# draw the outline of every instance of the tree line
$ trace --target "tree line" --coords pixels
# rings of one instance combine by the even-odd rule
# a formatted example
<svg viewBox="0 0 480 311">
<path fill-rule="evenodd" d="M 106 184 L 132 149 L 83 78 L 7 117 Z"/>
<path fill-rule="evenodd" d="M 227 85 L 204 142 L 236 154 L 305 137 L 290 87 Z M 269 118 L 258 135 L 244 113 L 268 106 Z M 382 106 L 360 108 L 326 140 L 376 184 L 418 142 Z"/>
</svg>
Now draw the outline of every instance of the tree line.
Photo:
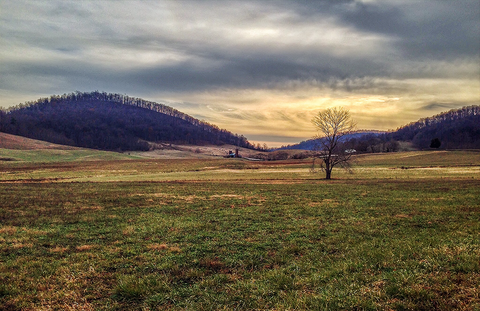
<svg viewBox="0 0 480 311">
<path fill-rule="evenodd" d="M 416 148 L 423 149 L 438 146 L 438 148 L 451 149 L 476 149 L 480 148 L 480 106 L 475 105 L 464 107 L 460 109 L 455 109 L 416 121 L 399 128 L 395 131 L 386 135 L 388 139 L 403 141 L 411 141 Z M 434 140 L 438 140 L 438 143 L 434 144 Z"/>
</svg>

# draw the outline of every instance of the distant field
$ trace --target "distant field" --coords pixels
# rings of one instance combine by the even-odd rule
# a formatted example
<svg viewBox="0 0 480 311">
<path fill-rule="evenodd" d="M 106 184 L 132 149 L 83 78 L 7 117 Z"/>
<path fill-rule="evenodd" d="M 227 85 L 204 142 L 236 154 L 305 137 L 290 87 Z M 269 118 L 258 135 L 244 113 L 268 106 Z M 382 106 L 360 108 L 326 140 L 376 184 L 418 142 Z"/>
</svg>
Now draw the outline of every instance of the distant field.
<svg viewBox="0 0 480 311">
<path fill-rule="evenodd" d="M 238 180 L 242 182 L 257 180 L 316 181 L 324 177 L 316 165 L 317 173 L 311 174 L 312 160 L 268 161 L 256 162 L 239 159 L 208 158 L 204 159 L 142 159 L 132 160 L 133 156 L 116 153 L 85 150 L 66 151 L 62 150 L 48 150 L 44 155 L 40 149 L 32 154 L 33 162 L 28 162 L 31 151 L 8 151 L 2 157 L 24 158 L 27 163 L 15 161 L 0 161 L 0 181 L 41 180 L 63 182 L 71 182 L 158 181 L 189 180 Z M 334 170 L 332 178 L 341 180 L 386 179 L 439 178 L 477 178 L 480 174 L 480 152 L 468 151 L 438 151 L 436 152 L 412 152 L 360 155 L 356 159 L 352 174 L 339 169 Z"/>
<path fill-rule="evenodd" d="M 480 150 L 459 150 L 455 151 L 449 150 L 443 151 L 414 151 L 395 153 L 364 154 L 356 156 L 356 164 L 362 166 L 384 166 L 388 167 L 397 166 L 402 166 L 414 168 L 417 167 L 433 167 L 438 166 L 442 167 L 467 166 L 478 165 L 480 162 Z"/>
<path fill-rule="evenodd" d="M 163 144 L 154 144 L 154 150 L 150 151 L 135 151 L 122 153 L 101 151 L 90 149 L 55 144 L 44 141 L 36 140 L 0 132 L 0 161 L 18 161 L 41 162 L 57 162 L 72 161 L 95 160 L 114 160 L 140 158 L 161 159 L 199 159 L 218 158 L 228 155 L 229 151 L 234 151 L 237 147 L 240 151 L 240 154 L 245 157 L 250 157 L 261 152 L 254 150 L 244 148 L 240 148 L 232 145 L 222 145 L 218 146 L 214 145 L 197 146 L 189 145 Z"/>
<path fill-rule="evenodd" d="M 325 181 L 321 172 L 310 173 L 311 161 L 252 162 L 235 159 L 124 159 L 100 158 L 96 161 L 70 160 L 71 154 L 59 154 L 57 161 L 0 161 L 0 309 L 11 310 L 392 310 L 478 310 L 480 306 L 480 153 L 472 151 L 428 151 L 358 156 L 352 175 L 339 169 L 333 171 L 333 181 Z M 9 154 L 13 157 L 28 159 L 27 155 Z"/>
</svg>

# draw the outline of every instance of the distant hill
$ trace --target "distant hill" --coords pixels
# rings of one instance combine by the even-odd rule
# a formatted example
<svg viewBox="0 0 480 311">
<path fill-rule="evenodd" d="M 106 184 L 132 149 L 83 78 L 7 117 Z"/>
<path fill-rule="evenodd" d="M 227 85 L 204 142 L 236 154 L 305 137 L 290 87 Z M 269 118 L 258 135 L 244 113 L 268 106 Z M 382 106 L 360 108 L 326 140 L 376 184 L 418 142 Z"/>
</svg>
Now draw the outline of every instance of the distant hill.
<svg viewBox="0 0 480 311">
<path fill-rule="evenodd" d="M 311 139 L 309 140 L 303 141 L 297 144 L 283 146 L 279 148 L 275 149 L 276 150 L 314 150 L 318 148 L 319 142 L 315 139 Z M 371 130 L 372 131 L 365 130 L 367 131 L 359 131 L 355 133 L 349 134 L 342 137 L 342 141 L 348 141 L 354 139 L 359 140 L 365 137 L 369 137 L 373 136 L 376 137 L 381 135 L 386 132 Z"/>
<path fill-rule="evenodd" d="M 413 145 L 420 149 L 430 148 L 433 139 L 438 139 L 441 143 L 439 148 L 444 149 L 476 149 L 480 148 L 480 105 L 464 107 L 460 109 L 455 109 L 430 117 L 421 119 L 399 128 L 394 132 L 388 134 L 386 138 L 401 141 L 411 141 Z"/>
<path fill-rule="evenodd" d="M 5 111 L 0 110 L 0 132 L 12 134 L 59 144 L 105 150 L 121 151 L 148 150 L 150 146 L 149 142 L 164 143 L 191 144 L 197 145 L 208 144 L 214 144 L 218 145 L 227 144 L 248 148 L 254 148 L 245 137 L 233 134 L 214 125 L 201 121 L 165 105 L 123 95 L 95 91 L 90 93 L 78 92 L 45 98 L 19 105 Z"/>
</svg>

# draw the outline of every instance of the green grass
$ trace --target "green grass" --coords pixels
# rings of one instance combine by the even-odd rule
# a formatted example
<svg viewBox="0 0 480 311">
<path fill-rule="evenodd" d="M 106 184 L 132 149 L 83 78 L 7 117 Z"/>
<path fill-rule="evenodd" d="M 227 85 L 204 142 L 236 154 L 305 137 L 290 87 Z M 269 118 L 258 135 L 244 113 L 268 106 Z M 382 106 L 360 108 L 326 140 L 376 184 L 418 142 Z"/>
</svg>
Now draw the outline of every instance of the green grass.
<svg viewBox="0 0 480 311">
<path fill-rule="evenodd" d="M 132 159 L 139 158 L 120 153 L 103 151 L 88 149 L 60 150 L 56 149 L 21 150 L 8 149 L 0 148 L 0 164 L 2 161 L 15 162 L 19 161 L 22 162 L 39 162 L 43 163 L 56 162 L 81 161 L 96 161 L 105 160 L 109 161 L 116 160 Z"/>
<path fill-rule="evenodd" d="M 479 160 L 468 166 L 456 166 L 447 161 L 428 169 L 417 160 L 409 162 L 398 154 L 378 162 L 366 158 L 357 167 L 354 176 L 334 169 L 334 181 L 324 181 L 321 175 L 308 173 L 309 162 L 252 163 L 232 160 L 118 161 L 78 162 L 41 164 L 8 162 L 0 165 L 0 287 L 0 306 L 7 310 L 75 309 L 92 310 L 427 310 L 477 310 L 480 306 L 480 224 L 479 220 L 480 198 Z M 392 161 L 390 166 L 381 161 Z"/>
</svg>

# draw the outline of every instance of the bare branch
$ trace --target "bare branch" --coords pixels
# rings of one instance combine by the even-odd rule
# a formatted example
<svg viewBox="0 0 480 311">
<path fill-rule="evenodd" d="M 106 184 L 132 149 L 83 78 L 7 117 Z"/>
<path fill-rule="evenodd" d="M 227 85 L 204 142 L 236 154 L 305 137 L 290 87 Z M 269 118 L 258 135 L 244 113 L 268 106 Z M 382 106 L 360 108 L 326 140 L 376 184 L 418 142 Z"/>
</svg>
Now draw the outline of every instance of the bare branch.
<svg viewBox="0 0 480 311">
<path fill-rule="evenodd" d="M 326 179 L 330 179 L 332 169 L 337 165 L 341 166 L 345 168 L 351 168 L 349 163 L 352 157 L 352 152 L 345 152 L 345 147 L 342 142 L 342 137 L 355 131 L 356 124 L 351 118 L 349 111 L 342 107 L 335 107 L 321 111 L 312 119 L 312 122 L 318 130 L 318 134 L 314 137 L 319 143 L 320 152 L 319 156 L 322 160 L 322 168 L 326 173 Z"/>
</svg>

